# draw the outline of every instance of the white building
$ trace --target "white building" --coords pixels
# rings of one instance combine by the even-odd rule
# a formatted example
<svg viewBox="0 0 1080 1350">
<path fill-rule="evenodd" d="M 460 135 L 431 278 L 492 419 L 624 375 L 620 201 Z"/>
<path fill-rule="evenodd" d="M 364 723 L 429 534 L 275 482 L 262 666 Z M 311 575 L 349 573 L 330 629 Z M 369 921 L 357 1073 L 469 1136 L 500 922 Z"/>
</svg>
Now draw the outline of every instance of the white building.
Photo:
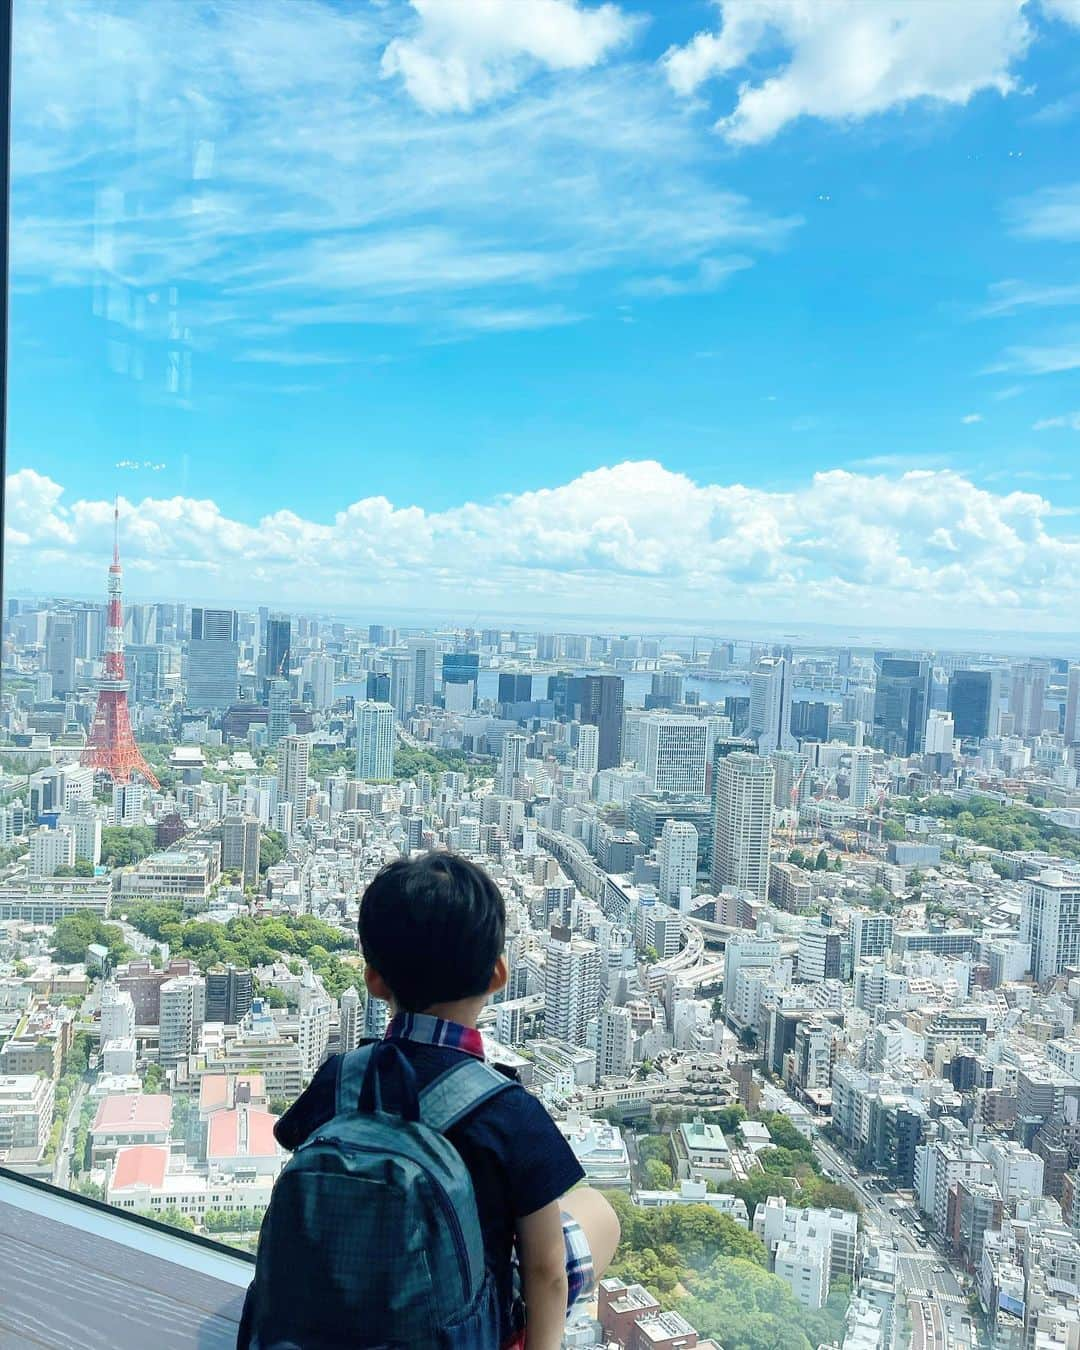
<svg viewBox="0 0 1080 1350">
<path fill-rule="evenodd" d="M 863 809 L 870 805 L 873 785 L 872 774 L 874 758 L 874 750 L 869 747 L 858 747 L 852 749 L 850 756 L 851 768 L 849 794 L 850 805 Z"/>
<path fill-rule="evenodd" d="M 496 786 L 499 793 L 508 797 L 513 796 L 515 782 L 524 776 L 527 738 L 517 733 L 510 733 L 503 738 L 499 771 Z"/>
<path fill-rule="evenodd" d="M 744 1010 L 737 1007 L 737 996 L 741 977 L 744 973 L 755 972 L 765 975 L 771 975 L 776 972 L 781 962 L 780 943 L 769 934 L 757 935 L 736 936 L 727 942 L 725 953 L 724 982 L 724 1006 L 726 1018 L 743 1026 L 750 1025 Z"/>
<path fill-rule="evenodd" d="M 852 955 L 855 962 L 868 958 L 877 959 L 886 957 L 891 950 L 894 928 L 894 921 L 891 915 L 864 910 L 852 910 L 851 915 L 850 932 L 853 950 Z"/>
<path fill-rule="evenodd" d="M 37 1159 L 46 1147 L 52 1125 L 54 1090 L 53 1080 L 46 1074 L 20 1074 L 16 1075 L 0 1075 L 0 1163 Z"/>
<path fill-rule="evenodd" d="M 597 1061 L 596 1080 L 598 1084 L 605 1078 L 623 1078 L 629 1076 L 633 1065 L 633 1030 L 631 1014 L 627 1008 L 607 1004 L 599 1012 L 597 1030 Z"/>
<path fill-rule="evenodd" d="M 631 1184 L 630 1162 L 626 1146 L 619 1129 L 608 1122 L 595 1120 L 572 1111 L 564 1121 L 558 1122 L 558 1127 L 584 1171 L 589 1185 L 629 1192 Z"/>
<path fill-rule="evenodd" d="M 705 792 L 707 759 L 710 747 L 709 729 L 705 721 L 697 717 L 659 713 L 652 713 L 641 719 L 639 729 L 641 748 L 640 762 L 652 792 L 701 794 Z"/>
<path fill-rule="evenodd" d="M 726 887 L 749 890 L 757 900 L 764 902 L 768 897 L 769 863 L 773 813 L 774 769 L 768 759 L 742 752 L 734 752 L 720 759 L 714 773 L 714 830 L 712 850 L 711 882 L 714 892 Z"/>
<path fill-rule="evenodd" d="M 1021 1198 L 1037 1198 L 1043 1194 L 1044 1160 L 1012 1140 L 991 1139 L 980 1145 L 980 1150 L 990 1164 L 1002 1198 L 1006 1204 Z"/>
<path fill-rule="evenodd" d="M 143 783 L 113 784 L 110 825 L 115 826 L 137 826 L 145 823 L 147 788 Z"/>
<path fill-rule="evenodd" d="M 289 735 L 282 738 L 277 746 L 278 764 L 278 805 L 288 803 L 292 806 L 291 825 L 293 831 L 298 831 L 307 816 L 308 786 L 308 774 L 310 754 L 310 743 L 306 737 Z"/>
<path fill-rule="evenodd" d="M 342 1054 L 357 1047 L 363 1034 L 363 1004 L 358 991 L 351 987 L 343 991 L 340 999 L 339 1020 L 339 1047 Z"/>
<path fill-rule="evenodd" d="M 73 832 L 69 828 L 59 827 L 52 829 L 40 828 L 30 836 L 29 845 L 28 870 L 31 876 L 50 877 L 61 867 L 72 867 L 75 860 L 75 841 Z"/>
<path fill-rule="evenodd" d="M 575 758 L 575 766 L 578 772 L 583 773 L 592 777 L 598 772 L 599 739 L 599 727 L 589 724 L 582 724 L 578 730 L 578 739 Z"/>
<path fill-rule="evenodd" d="M 759 754 L 766 755 L 776 750 L 794 750 L 798 748 L 797 741 L 791 732 L 792 671 L 790 663 L 784 658 L 761 660 L 751 676 L 749 730 L 757 738 Z"/>
<path fill-rule="evenodd" d="M 690 823 L 670 819 L 665 822 L 657 850 L 660 869 L 660 897 L 666 903 L 680 909 L 687 909 L 696 885 L 699 841 L 698 830 Z"/>
<path fill-rule="evenodd" d="M 938 710 L 932 710 L 927 722 L 925 736 L 925 751 L 926 755 L 941 754 L 952 754 L 954 750 L 955 730 L 952 714 Z"/>
<path fill-rule="evenodd" d="M 579 1046 L 586 1045 L 588 1022 L 597 1014 L 600 998 L 600 951 L 595 943 L 573 933 L 567 928 L 555 926 L 545 940 L 544 994 L 545 1000 L 545 1035 Z"/>
<path fill-rule="evenodd" d="M 841 1278 L 854 1282 L 858 1226 L 857 1214 L 836 1209 L 797 1208 L 790 1206 L 783 1197 L 771 1196 L 756 1208 L 752 1230 L 765 1244 L 777 1275 L 785 1280 L 803 1305 L 810 1308 L 820 1307 L 827 1298 L 834 1279 Z"/>
<path fill-rule="evenodd" d="M 920 1209 L 931 1218 L 935 1228 L 940 1232 L 946 1231 L 949 1189 L 957 1181 L 989 1182 L 993 1179 L 991 1167 L 982 1154 L 968 1145 L 941 1139 L 917 1146 L 915 1152 L 914 1183 Z"/>
<path fill-rule="evenodd" d="M 395 724 L 395 712 L 393 704 L 375 701 L 362 701 L 356 705 L 355 715 L 357 734 L 356 776 L 360 779 L 370 781 L 386 781 L 393 779 L 397 735 Z"/>
<path fill-rule="evenodd" d="M 1050 978 L 1068 967 L 1080 964 L 1080 875 L 1064 873 L 1055 869 L 1048 869 L 1026 884 L 1022 903 L 1019 940 L 1023 943 L 1030 943 L 1032 951 L 1031 965 L 1033 978 L 1039 982 Z"/>
<path fill-rule="evenodd" d="M 691 1122 L 680 1124 L 671 1135 L 676 1180 L 725 1182 L 731 1180 L 733 1173 L 730 1147 L 720 1127 L 699 1117 Z"/>
<path fill-rule="evenodd" d="M 133 1037 L 135 1033 L 135 1011 L 132 996 L 127 990 L 120 991 L 115 984 L 110 983 L 102 986 L 101 997 L 99 1032 L 100 1043 Z"/>
<path fill-rule="evenodd" d="M 205 981 L 201 976 L 188 975 L 175 977 L 162 984 L 160 992 L 159 1060 L 163 1067 L 170 1067 L 187 1058 L 198 1046 L 200 1033 L 205 1017 Z"/>
</svg>

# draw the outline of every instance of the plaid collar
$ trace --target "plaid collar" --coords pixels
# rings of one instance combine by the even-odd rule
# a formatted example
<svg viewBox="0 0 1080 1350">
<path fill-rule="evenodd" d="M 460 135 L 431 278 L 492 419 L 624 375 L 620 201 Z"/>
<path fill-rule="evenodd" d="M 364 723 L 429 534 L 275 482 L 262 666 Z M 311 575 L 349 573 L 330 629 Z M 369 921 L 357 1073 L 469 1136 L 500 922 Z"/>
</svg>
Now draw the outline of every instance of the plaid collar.
<svg viewBox="0 0 1080 1350">
<path fill-rule="evenodd" d="M 477 1029 L 422 1013 L 398 1012 L 389 1023 L 385 1035 L 386 1040 L 406 1040 L 451 1048 L 480 1059 L 484 1059 L 484 1049 L 481 1034 Z"/>
</svg>

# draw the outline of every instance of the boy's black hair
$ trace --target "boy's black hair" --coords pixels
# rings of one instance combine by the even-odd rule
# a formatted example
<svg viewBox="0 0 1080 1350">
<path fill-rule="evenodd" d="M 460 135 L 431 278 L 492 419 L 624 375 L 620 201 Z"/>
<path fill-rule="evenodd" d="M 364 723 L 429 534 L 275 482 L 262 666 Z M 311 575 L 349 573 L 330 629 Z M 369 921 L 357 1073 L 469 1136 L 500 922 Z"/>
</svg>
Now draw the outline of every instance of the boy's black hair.
<svg viewBox="0 0 1080 1350">
<path fill-rule="evenodd" d="M 497 961 L 504 951 L 505 905 L 498 887 L 482 868 L 450 852 L 430 852 L 397 860 L 382 868 L 366 889 L 360 906 L 359 927 L 361 947 L 366 961 L 383 977 L 401 1009 L 416 1012 L 432 1005 L 486 993 Z"/>
</svg>

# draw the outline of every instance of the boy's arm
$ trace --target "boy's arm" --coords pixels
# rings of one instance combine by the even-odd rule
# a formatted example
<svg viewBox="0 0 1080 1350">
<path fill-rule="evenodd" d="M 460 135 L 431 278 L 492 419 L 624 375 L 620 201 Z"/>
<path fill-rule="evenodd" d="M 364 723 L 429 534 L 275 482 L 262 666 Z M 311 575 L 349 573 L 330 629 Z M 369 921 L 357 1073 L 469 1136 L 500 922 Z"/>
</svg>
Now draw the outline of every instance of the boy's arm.
<svg viewBox="0 0 1080 1350">
<path fill-rule="evenodd" d="M 517 1241 L 526 1310 L 528 1350 L 558 1350 L 562 1343 L 567 1313 L 568 1284 L 565 1242 L 559 1201 L 555 1200 L 517 1221 Z"/>
<path fill-rule="evenodd" d="M 322 1065 L 306 1089 L 277 1121 L 274 1127 L 275 1138 L 282 1147 L 291 1151 L 297 1148 L 319 1127 L 334 1116 L 336 1111 L 337 1056 L 333 1056 Z"/>
</svg>

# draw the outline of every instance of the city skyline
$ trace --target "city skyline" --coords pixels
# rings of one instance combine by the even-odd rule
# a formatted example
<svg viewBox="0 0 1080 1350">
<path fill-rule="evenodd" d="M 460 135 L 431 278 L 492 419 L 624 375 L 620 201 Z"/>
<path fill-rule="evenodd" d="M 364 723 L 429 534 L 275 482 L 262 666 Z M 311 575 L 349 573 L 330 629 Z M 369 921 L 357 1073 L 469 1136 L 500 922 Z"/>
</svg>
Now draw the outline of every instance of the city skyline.
<svg viewBox="0 0 1080 1350">
<path fill-rule="evenodd" d="M 338 607 L 786 622 L 814 613 L 843 624 L 899 624 L 1067 632 L 1080 594 L 1076 281 L 1068 269 L 1080 222 L 1073 146 L 1080 109 L 1070 77 L 1080 45 L 1075 7 L 1059 0 L 932 4 L 794 4 L 593 4 L 540 0 L 475 4 L 304 5 L 252 6 L 26 6 L 16 36 L 8 577 L 13 592 L 93 591 L 114 490 L 122 494 L 131 598 L 179 589 L 204 602 L 298 604 L 317 571 L 320 597 Z M 94 50 L 94 62 L 66 57 L 58 99 L 54 53 Z M 854 69 L 844 53 L 864 45 L 882 58 Z"/>
</svg>

